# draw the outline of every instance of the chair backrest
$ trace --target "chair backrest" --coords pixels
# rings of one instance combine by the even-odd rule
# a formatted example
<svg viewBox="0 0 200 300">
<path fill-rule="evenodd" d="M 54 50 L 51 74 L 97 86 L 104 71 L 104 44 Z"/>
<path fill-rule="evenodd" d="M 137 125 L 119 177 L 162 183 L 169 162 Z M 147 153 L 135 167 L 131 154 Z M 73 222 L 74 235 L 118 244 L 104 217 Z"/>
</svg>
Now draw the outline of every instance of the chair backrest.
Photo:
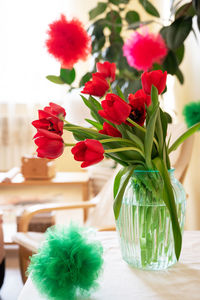
<svg viewBox="0 0 200 300">
<path fill-rule="evenodd" d="M 118 171 L 120 170 L 121 166 L 118 166 L 113 172 L 110 178 L 101 190 L 94 199 L 97 201 L 97 205 L 95 208 L 91 209 L 86 222 L 86 225 L 98 228 L 111 227 L 115 226 L 115 223 L 113 211 L 113 185 L 114 179 Z M 170 158 L 172 167 L 175 168 L 175 176 L 182 184 L 185 177 L 191 156 L 192 152 L 192 146 L 194 141 L 194 137 L 192 136 L 183 143 L 178 149 L 171 153 Z M 179 123 L 177 124 L 169 126 L 168 135 L 169 137 L 171 134 L 171 143 L 177 139 L 182 133 L 186 131 L 186 125 L 183 123 Z"/>
<path fill-rule="evenodd" d="M 191 158 L 194 141 L 194 135 L 192 135 L 192 136 L 182 143 L 180 147 L 176 150 L 171 153 L 170 156 L 171 166 L 176 169 L 175 170 L 175 177 L 183 184 L 186 174 L 189 164 Z M 169 127 L 168 133 L 169 137 L 171 134 L 171 139 L 170 144 L 171 144 L 182 134 L 187 130 L 187 127 L 185 123 L 178 123 L 176 124 L 171 124 Z"/>
</svg>

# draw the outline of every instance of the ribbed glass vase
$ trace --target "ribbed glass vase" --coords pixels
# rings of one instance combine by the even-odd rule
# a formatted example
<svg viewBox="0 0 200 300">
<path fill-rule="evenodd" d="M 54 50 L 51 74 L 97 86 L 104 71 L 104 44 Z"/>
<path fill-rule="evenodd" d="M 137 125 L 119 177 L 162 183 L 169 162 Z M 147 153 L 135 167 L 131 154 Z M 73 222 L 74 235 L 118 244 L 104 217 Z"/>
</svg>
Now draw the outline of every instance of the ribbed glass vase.
<svg viewBox="0 0 200 300">
<path fill-rule="evenodd" d="M 130 179 L 124 194 L 119 217 L 116 225 L 121 247 L 122 256 L 125 261 L 132 266 L 137 268 L 149 270 L 160 270 L 165 269 L 177 262 L 174 247 L 174 241 L 170 216 L 167 208 L 162 198 L 162 194 L 163 182 L 158 171 L 144 171 L 136 170 Z M 182 233 L 183 232 L 185 216 L 186 199 L 184 190 L 181 184 L 174 176 L 174 171 L 173 169 L 169 171 L 177 208 L 177 213 Z"/>
</svg>

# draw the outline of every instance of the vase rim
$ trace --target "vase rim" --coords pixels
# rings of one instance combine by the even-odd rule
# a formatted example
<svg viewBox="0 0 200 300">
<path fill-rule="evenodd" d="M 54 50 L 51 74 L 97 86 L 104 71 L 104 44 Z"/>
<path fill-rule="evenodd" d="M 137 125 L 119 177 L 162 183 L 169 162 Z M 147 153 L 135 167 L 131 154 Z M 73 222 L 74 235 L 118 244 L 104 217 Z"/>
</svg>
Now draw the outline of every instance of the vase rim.
<svg viewBox="0 0 200 300">
<path fill-rule="evenodd" d="M 157 170 L 139 170 L 135 169 L 134 172 L 135 173 L 159 173 L 159 171 Z M 173 173 L 175 170 L 175 168 L 172 168 L 168 170 L 169 173 Z"/>
</svg>

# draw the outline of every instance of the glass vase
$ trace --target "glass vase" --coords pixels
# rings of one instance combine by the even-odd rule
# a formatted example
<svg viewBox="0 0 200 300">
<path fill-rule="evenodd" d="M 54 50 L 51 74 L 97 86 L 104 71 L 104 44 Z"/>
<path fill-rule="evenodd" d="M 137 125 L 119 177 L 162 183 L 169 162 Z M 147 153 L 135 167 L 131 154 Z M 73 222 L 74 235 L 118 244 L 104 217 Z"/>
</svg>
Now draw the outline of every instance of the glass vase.
<svg viewBox="0 0 200 300">
<path fill-rule="evenodd" d="M 162 198 L 163 181 L 158 171 L 145 171 L 135 170 L 131 178 L 130 179 L 125 191 L 119 216 L 116 225 L 123 259 L 132 266 L 137 268 L 149 270 L 160 270 L 165 269 L 172 265 L 177 261 L 174 249 L 174 242 L 171 221 L 169 212 Z M 186 198 L 184 190 L 181 184 L 174 176 L 174 169 L 168 171 L 169 173 L 174 193 L 180 227 L 183 234 L 183 227 L 184 229 L 185 214 Z"/>
</svg>

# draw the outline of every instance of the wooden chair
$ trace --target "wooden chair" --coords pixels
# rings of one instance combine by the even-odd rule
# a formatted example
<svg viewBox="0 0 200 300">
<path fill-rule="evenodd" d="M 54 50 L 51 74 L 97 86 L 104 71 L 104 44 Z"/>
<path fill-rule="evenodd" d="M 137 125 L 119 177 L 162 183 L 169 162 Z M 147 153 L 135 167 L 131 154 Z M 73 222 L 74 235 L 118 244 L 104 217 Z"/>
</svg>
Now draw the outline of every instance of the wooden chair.
<svg viewBox="0 0 200 300">
<path fill-rule="evenodd" d="M 21 274 L 23 282 L 25 282 L 27 278 L 25 273 L 29 262 L 29 258 L 33 253 L 37 253 L 37 249 L 44 238 L 44 234 L 32 232 L 28 232 L 28 226 L 33 216 L 40 213 L 62 210 L 79 209 L 88 209 L 89 211 L 88 217 L 85 223 L 86 225 L 94 227 L 100 230 L 115 230 L 115 224 L 112 207 L 113 201 L 112 191 L 113 189 L 113 180 L 120 167 L 114 171 L 111 177 L 97 196 L 91 200 L 86 202 L 73 203 L 53 204 L 35 205 L 26 209 L 20 219 L 18 227 L 19 231 L 13 239 L 19 246 L 19 254 Z M 188 168 L 191 155 L 194 138 L 192 137 L 183 143 L 181 147 L 171 155 L 172 167 L 174 167 L 176 171 L 176 177 L 182 184 Z M 171 142 L 186 130 L 185 124 L 180 124 L 176 125 L 171 125 L 168 134 L 172 133 L 172 137 Z"/>
</svg>

